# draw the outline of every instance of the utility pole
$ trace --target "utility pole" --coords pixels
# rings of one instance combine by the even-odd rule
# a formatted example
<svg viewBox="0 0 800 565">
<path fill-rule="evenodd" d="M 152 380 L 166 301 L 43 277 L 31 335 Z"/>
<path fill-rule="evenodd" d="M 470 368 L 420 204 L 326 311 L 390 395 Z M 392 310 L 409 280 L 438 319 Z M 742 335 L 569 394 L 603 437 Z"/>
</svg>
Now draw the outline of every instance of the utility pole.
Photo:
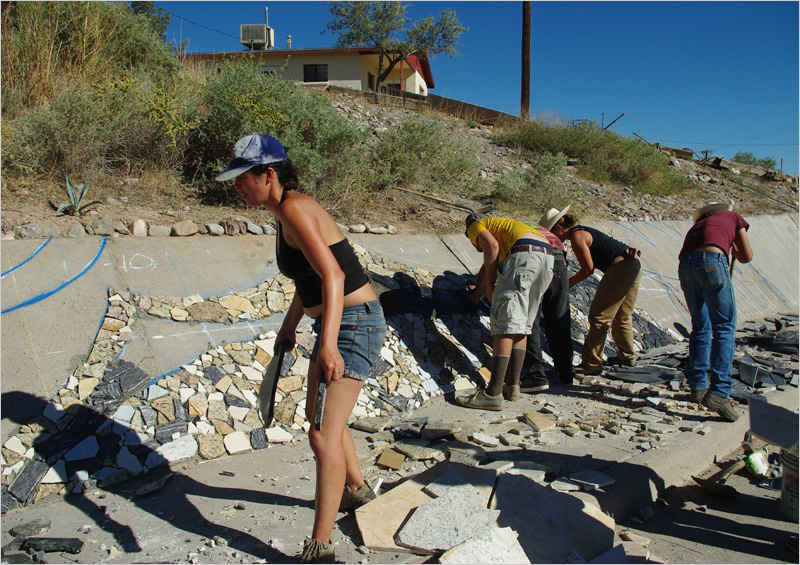
<svg viewBox="0 0 800 565">
<path fill-rule="evenodd" d="M 530 45 L 531 23 L 531 8 L 530 1 L 522 1 L 522 46 L 521 93 L 521 118 L 525 120 L 529 120 L 530 114 Z"/>
</svg>

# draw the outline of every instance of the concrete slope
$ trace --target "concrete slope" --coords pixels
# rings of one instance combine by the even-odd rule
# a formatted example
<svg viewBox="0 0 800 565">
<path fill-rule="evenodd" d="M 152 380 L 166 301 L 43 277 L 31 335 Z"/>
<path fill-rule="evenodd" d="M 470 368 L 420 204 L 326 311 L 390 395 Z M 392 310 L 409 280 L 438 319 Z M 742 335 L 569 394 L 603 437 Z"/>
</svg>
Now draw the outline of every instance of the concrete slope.
<svg viewBox="0 0 800 565">
<path fill-rule="evenodd" d="M 276 274 L 274 236 L 247 236 L 238 237 L 136 238 L 131 237 L 4 241 L 0 250 L 2 270 L 2 392 L 22 391 L 48 400 L 88 354 L 106 310 L 109 287 L 154 296 L 219 296 L 248 289 Z M 748 320 L 798 308 L 798 262 L 800 257 L 797 214 L 748 218 L 755 259 L 748 265 L 736 265 L 734 276 L 740 325 Z M 677 256 L 690 222 L 602 222 L 591 225 L 641 250 L 645 271 L 637 305 L 666 326 L 677 331 L 691 326 L 677 279 Z M 154 318 L 140 318 L 134 338 L 123 351 L 123 356 L 156 378 L 192 361 L 214 345 L 252 339 L 256 335 L 279 327 L 283 316 L 272 316 L 256 323 L 187 325 Z M 351 240 L 365 248 L 399 262 L 438 273 L 477 273 L 483 259 L 462 233 L 440 237 L 349 234 Z M 18 422 L 24 420 L 26 407 L 3 404 L 3 441 L 12 432 L 9 417 Z"/>
</svg>

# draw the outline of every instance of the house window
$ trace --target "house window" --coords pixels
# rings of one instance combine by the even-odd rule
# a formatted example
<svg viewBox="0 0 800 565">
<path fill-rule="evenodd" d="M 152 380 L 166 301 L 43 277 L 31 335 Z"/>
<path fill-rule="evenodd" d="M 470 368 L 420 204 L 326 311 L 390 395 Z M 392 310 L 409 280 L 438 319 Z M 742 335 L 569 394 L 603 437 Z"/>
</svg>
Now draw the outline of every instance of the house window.
<svg viewBox="0 0 800 565">
<path fill-rule="evenodd" d="M 368 73 L 368 88 L 371 92 L 375 90 L 375 77 L 372 73 Z"/>
<path fill-rule="evenodd" d="M 304 82 L 328 82 L 328 64 L 308 64 L 304 66 Z"/>
</svg>

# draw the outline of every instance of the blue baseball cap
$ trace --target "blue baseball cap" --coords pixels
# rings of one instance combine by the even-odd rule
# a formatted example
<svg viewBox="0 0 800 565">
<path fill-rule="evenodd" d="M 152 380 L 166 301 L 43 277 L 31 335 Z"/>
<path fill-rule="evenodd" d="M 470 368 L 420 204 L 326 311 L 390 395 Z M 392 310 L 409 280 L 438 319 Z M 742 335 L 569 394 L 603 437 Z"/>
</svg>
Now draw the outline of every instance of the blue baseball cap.
<svg viewBox="0 0 800 565">
<path fill-rule="evenodd" d="M 224 181 L 235 178 L 253 167 L 286 160 L 288 157 L 284 148 L 277 139 L 267 135 L 259 134 L 252 134 L 238 140 L 231 151 L 231 160 L 227 168 L 218 175 L 215 180 Z"/>
</svg>

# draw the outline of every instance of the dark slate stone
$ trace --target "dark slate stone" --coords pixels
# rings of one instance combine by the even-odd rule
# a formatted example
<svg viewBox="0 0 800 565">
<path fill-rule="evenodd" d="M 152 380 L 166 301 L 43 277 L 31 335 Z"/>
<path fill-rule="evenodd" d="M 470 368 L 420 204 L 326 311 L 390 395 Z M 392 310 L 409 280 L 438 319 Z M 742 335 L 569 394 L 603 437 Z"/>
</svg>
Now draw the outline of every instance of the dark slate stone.
<svg viewBox="0 0 800 565">
<path fill-rule="evenodd" d="M 432 315 L 434 308 L 431 300 L 419 296 L 415 294 L 406 293 L 406 303 L 408 311 L 423 315 L 428 318 Z"/>
<path fill-rule="evenodd" d="M 294 356 L 290 354 L 286 354 L 283 359 L 281 367 L 279 371 L 279 378 L 287 375 L 289 371 L 293 366 L 296 360 Z"/>
<path fill-rule="evenodd" d="M 175 420 L 180 420 L 188 422 L 190 419 L 187 412 L 183 406 L 177 398 L 173 398 L 173 407 L 175 415 Z"/>
<path fill-rule="evenodd" d="M 134 455 L 141 460 L 142 464 L 144 461 L 152 452 L 157 450 L 161 444 L 157 440 L 153 439 L 149 439 L 149 440 L 140 445 L 128 446 L 130 453 Z"/>
<path fill-rule="evenodd" d="M 7 555 L 4 551 L 3 556 L 3 563 L 14 564 L 23 564 L 34 563 L 33 558 L 25 553 L 18 553 Z M 41 563 L 41 560 L 36 562 Z"/>
<path fill-rule="evenodd" d="M 737 380 L 732 380 L 732 389 L 730 397 L 744 404 L 748 404 L 751 400 L 768 402 L 768 399 L 750 387 Z"/>
<path fill-rule="evenodd" d="M 66 427 L 66 429 L 72 432 L 82 438 L 95 432 L 101 425 L 107 421 L 107 417 L 102 414 L 95 408 L 86 405 L 82 405 L 78 411 Z"/>
<path fill-rule="evenodd" d="M 155 410 L 149 406 L 143 406 L 145 405 L 139 407 L 140 412 L 146 427 L 150 427 L 154 426 L 157 422 L 157 418 L 158 414 L 156 410 Z"/>
<path fill-rule="evenodd" d="M 80 442 L 83 438 L 65 429 L 41 441 L 35 440 L 33 444 L 36 453 L 43 459 L 51 464 Z"/>
<path fill-rule="evenodd" d="M 22 536 L 29 537 L 48 531 L 53 524 L 48 518 L 37 518 L 14 527 L 9 530 L 12 536 Z"/>
<path fill-rule="evenodd" d="M 224 399 L 227 405 L 229 406 L 246 408 L 250 408 L 252 407 L 250 403 L 223 392 Z"/>
<path fill-rule="evenodd" d="M 26 506 L 32 502 L 36 494 L 39 483 L 50 468 L 45 462 L 34 459 L 29 461 L 18 474 L 13 483 L 9 486 L 8 493 Z"/>
<path fill-rule="evenodd" d="M 73 554 L 79 553 L 82 549 L 84 542 L 77 538 L 59 538 L 36 537 L 26 539 L 22 546 L 22 550 L 29 550 L 49 552 L 63 552 Z"/>
<path fill-rule="evenodd" d="M 18 501 L 8 493 L 6 488 L 4 487 L 0 496 L 0 509 L 4 515 L 8 510 L 12 509 L 18 505 Z"/>
<path fill-rule="evenodd" d="M 266 447 L 267 443 L 264 429 L 260 427 L 256 428 L 253 428 L 250 433 L 250 438 L 251 446 L 256 450 L 262 449 Z"/>
<path fill-rule="evenodd" d="M 384 373 L 389 370 L 391 366 L 386 360 L 379 356 L 368 372 L 367 378 L 376 378 Z"/>
<path fill-rule="evenodd" d="M 185 434 L 188 428 L 188 422 L 183 420 L 175 420 L 168 424 L 157 427 L 155 430 L 154 436 L 155 440 L 162 444 L 172 441 L 172 435 L 176 432 L 183 434 Z"/>
<path fill-rule="evenodd" d="M 390 395 L 381 393 L 379 396 L 383 401 L 385 403 L 391 406 L 400 412 L 404 412 L 407 407 L 409 402 L 409 400 L 403 397 Z"/>
<path fill-rule="evenodd" d="M 81 471 L 85 471 L 89 474 L 96 472 L 104 467 L 103 460 L 95 457 L 78 460 L 65 462 L 65 468 L 67 477 L 71 477 L 76 472 Z"/>
<path fill-rule="evenodd" d="M 205 368 L 203 372 L 205 377 L 211 380 L 215 385 L 225 376 L 225 372 L 219 367 L 215 365 L 212 365 L 206 368 Z"/>
<path fill-rule="evenodd" d="M 5 563 L 5 559 L 7 552 L 12 551 L 17 551 L 21 550 L 22 545 L 27 537 L 22 534 L 11 534 L 17 536 L 9 542 L 4 546 L 2 548 L 3 563 Z M 41 532 L 35 532 L 38 533 L 43 533 Z"/>
<path fill-rule="evenodd" d="M 769 372 L 764 368 L 754 363 L 740 362 L 738 365 L 739 379 L 744 383 L 750 386 L 753 386 L 769 376 Z"/>
<path fill-rule="evenodd" d="M 116 458 L 120 448 L 120 436 L 109 434 L 108 435 L 98 436 L 98 451 L 95 457 L 101 461 L 110 460 L 116 460 Z"/>
</svg>

